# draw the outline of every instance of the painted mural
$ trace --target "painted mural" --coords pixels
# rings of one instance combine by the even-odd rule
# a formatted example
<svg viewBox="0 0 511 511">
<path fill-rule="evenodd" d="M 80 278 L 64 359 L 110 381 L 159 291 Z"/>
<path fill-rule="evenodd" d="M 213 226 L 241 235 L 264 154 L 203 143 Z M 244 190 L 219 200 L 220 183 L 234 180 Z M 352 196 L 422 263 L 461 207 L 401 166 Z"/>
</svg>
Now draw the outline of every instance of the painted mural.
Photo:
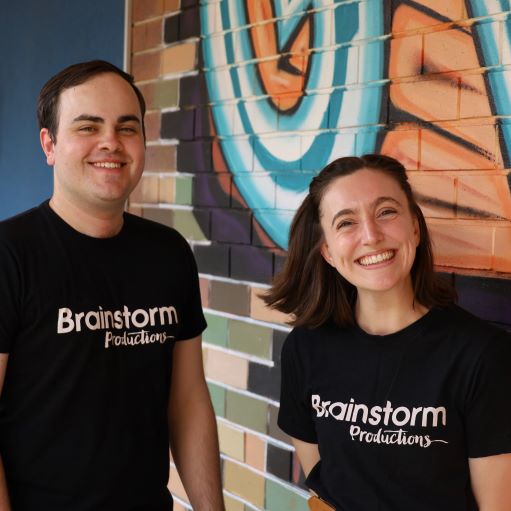
<svg viewBox="0 0 511 511">
<path fill-rule="evenodd" d="M 311 177 L 330 161 L 340 156 L 377 152 L 392 155 L 405 164 L 432 232 L 438 265 L 450 271 L 498 272 L 499 278 L 511 273 L 511 199 L 509 174 L 511 142 L 511 14 L 508 0 L 394 0 L 337 1 L 333 0 L 224 0 L 201 4 L 200 11 L 203 66 L 210 109 L 210 128 L 218 143 L 214 156 L 215 171 L 230 173 L 238 203 L 252 211 L 261 242 L 277 251 L 286 249 L 288 232 L 293 213 L 307 192 Z"/>
</svg>

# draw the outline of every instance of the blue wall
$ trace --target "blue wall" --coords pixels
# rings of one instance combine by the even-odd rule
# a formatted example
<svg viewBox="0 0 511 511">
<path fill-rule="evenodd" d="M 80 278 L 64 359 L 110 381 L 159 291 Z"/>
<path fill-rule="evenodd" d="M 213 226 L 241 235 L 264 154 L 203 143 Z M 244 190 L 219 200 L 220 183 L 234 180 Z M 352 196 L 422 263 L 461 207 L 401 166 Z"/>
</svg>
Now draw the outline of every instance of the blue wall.
<svg viewBox="0 0 511 511">
<path fill-rule="evenodd" d="M 124 0 L 90 0 L 83 2 L 64 0 L 18 0 L 14 2 L 3 2 L 0 11 L 0 220 L 38 204 L 50 196 L 52 187 L 52 169 L 46 165 L 40 145 L 35 111 L 38 92 L 44 83 L 54 74 L 66 66 L 76 62 L 98 58 L 108 60 L 122 68 L 124 39 Z"/>
</svg>

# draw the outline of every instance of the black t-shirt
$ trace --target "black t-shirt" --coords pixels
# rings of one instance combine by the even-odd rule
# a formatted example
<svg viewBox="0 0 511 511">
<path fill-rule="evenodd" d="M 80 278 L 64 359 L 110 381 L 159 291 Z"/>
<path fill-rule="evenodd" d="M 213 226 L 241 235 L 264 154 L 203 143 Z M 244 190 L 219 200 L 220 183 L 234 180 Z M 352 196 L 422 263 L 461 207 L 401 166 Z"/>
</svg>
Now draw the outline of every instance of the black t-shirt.
<svg viewBox="0 0 511 511">
<path fill-rule="evenodd" d="M 468 459 L 511 452 L 511 408 L 508 403 L 511 384 L 511 337 L 454 305 L 444 309 L 433 309 L 419 320 L 401 331 L 385 336 L 369 335 L 357 327 L 341 329 L 330 323 L 316 329 L 295 328 L 288 337 L 282 351 L 282 383 L 279 425 L 288 435 L 310 443 L 318 443 L 321 461 L 309 475 L 308 484 L 341 511 L 471 511 L 477 509 L 470 487 Z"/>
<path fill-rule="evenodd" d="M 198 277 L 192 253 L 186 241 L 173 229 L 125 213 L 122 231 L 112 238 L 99 239 L 80 234 L 69 226 L 45 204 L 0 224 L 0 352 L 10 353 L 0 405 L 0 447 L 15 511 L 22 510 L 124 511 L 133 509 L 160 510 L 171 508 L 171 498 L 167 488 L 169 465 L 167 409 L 174 342 L 195 337 L 205 329 L 198 288 Z"/>
</svg>

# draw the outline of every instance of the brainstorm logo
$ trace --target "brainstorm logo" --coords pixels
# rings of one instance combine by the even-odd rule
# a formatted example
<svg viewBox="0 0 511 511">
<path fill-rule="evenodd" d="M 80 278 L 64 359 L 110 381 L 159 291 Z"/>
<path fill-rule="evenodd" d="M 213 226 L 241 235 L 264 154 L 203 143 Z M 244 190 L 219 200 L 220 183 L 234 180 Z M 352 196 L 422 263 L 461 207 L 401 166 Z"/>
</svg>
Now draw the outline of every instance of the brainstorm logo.
<svg viewBox="0 0 511 511">
<path fill-rule="evenodd" d="M 393 407 L 391 402 L 387 400 L 385 406 L 374 406 L 370 407 L 364 404 L 357 404 L 352 397 L 348 403 L 341 402 L 323 401 L 319 395 L 315 394 L 311 397 L 313 407 L 318 418 L 326 418 L 330 417 L 338 421 L 348 422 L 352 423 L 349 432 L 352 440 L 367 443 L 407 445 L 417 445 L 427 449 L 433 442 L 448 443 L 447 441 L 431 439 L 429 435 L 410 435 L 404 426 L 425 428 L 429 427 L 436 428 L 447 425 L 447 411 L 445 407 L 422 406 L 410 408 L 405 406 Z M 382 425 L 386 428 L 379 428 L 376 432 L 363 430 L 359 423 L 375 426 Z"/>
<path fill-rule="evenodd" d="M 165 331 L 153 332 L 144 328 L 151 327 L 179 324 L 176 308 L 172 306 L 153 307 L 147 310 L 143 309 L 138 309 L 131 311 L 125 304 L 122 309 L 114 310 L 105 310 L 100 306 L 97 310 L 74 313 L 70 308 L 60 308 L 58 312 L 57 334 L 67 334 L 73 332 L 105 330 L 105 348 L 123 346 L 131 346 L 158 343 L 162 344 L 174 336 L 168 336 Z M 121 335 L 115 335 L 110 329 L 125 330 Z M 132 332 L 126 331 L 133 328 L 140 329 Z"/>
</svg>

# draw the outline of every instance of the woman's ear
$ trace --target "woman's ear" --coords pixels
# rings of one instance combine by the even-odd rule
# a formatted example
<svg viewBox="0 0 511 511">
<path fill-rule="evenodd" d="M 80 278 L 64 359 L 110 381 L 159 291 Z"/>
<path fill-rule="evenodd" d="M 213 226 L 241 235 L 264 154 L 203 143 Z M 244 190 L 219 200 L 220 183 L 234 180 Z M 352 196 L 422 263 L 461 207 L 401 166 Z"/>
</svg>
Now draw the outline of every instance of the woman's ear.
<svg viewBox="0 0 511 511">
<path fill-rule="evenodd" d="M 329 251 L 326 241 L 324 241 L 321 245 L 320 251 L 322 256 L 327 263 L 333 267 L 334 267 L 333 259 Z"/>
</svg>

